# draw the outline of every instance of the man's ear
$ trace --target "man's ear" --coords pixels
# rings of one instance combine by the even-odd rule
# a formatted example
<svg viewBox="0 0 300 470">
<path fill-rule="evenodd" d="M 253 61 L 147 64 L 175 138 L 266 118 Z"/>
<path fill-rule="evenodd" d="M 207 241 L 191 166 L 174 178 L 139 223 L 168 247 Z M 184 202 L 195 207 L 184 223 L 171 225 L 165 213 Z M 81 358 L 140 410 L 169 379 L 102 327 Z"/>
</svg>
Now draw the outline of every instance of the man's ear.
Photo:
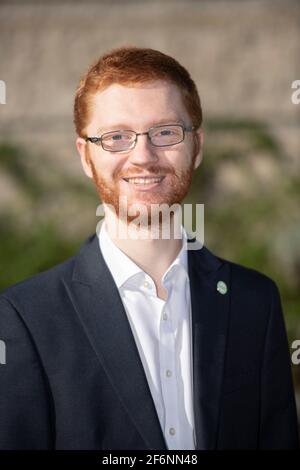
<svg viewBox="0 0 300 470">
<path fill-rule="evenodd" d="M 93 178 L 92 169 L 91 170 L 90 159 L 89 154 L 87 146 L 88 144 L 83 138 L 79 137 L 76 140 L 76 146 L 81 159 L 81 163 L 84 171 L 86 175 L 90 178 Z"/>
<path fill-rule="evenodd" d="M 194 134 L 195 150 L 195 154 L 194 169 L 197 169 L 199 166 L 202 160 L 203 156 L 203 150 L 204 136 L 203 129 L 200 127 Z"/>
</svg>

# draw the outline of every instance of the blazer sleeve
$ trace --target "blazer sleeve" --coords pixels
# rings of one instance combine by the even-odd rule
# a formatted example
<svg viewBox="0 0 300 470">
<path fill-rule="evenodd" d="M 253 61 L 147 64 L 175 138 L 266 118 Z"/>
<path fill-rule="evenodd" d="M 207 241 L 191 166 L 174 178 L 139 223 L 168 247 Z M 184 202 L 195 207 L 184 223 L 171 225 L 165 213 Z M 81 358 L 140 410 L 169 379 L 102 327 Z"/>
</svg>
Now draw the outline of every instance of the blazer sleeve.
<svg viewBox="0 0 300 470">
<path fill-rule="evenodd" d="M 4 297 L 0 295 L 0 337 L 2 348 L 2 360 L 0 366 L 0 450 L 27 449 L 52 449 L 52 422 L 51 401 L 49 397 L 49 387 L 36 349 L 30 333 L 13 305 Z M 3 351 L 5 351 L 5 362 L 3 358 Z"/>
<path fill-rule="evenodd" d="M 275 283 L 271 280 L 271 303 L 269 320 L 265 339 L 261 381 L 261 413 L 259 443 L 259 448 L 264 449 L 299 449 L 299 442 L 297 416 L 293 383 L 291 367 L 291 360 L 286 329 L 282 309 L 280 295 L 277 287 Z"/>
</svg>

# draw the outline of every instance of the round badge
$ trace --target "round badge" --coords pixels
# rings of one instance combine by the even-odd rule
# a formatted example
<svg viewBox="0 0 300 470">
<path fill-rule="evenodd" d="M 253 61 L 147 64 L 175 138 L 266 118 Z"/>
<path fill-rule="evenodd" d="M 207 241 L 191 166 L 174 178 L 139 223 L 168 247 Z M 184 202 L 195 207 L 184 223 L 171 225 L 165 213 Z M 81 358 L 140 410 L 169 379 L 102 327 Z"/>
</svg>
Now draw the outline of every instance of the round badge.
<svg viewBox="0 0 300 470">
<path fill-rule="evenodd" d="M 222 281 L 218 281 L 217 286 L 217 291 L 222 294 L 223 294 L 223 295 L 227 293 L 227 287 L 226 283 Z"/>
</svg>

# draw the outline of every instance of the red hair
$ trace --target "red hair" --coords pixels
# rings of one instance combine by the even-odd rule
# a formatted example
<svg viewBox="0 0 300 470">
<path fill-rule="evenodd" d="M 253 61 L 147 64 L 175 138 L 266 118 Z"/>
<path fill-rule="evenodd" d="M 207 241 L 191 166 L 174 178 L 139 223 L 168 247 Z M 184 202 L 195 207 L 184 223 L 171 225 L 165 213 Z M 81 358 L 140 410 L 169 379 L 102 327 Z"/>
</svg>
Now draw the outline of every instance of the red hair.
<svg viewBox="0 0 300 470">
<path fill-rule="evenodd" d="M 80 81 L 76 91 L 74 106 L 74 122 L 77 134 L 82 137 L 85 136 L 85 129 L 88 124 L 90 111 L 93 97 L 97 92 L 105 89 L 114 83 L 125 85 L 139 84 L 145 82 L 157 80 L 164 80 L 172 83 L 178 86 L 182 95 L 183 101 L 192 120 L 192 124 L 198 128 L 202 123 L 202 110 L 200 100 L 196 86 L 189 73 L 183 66 L 173 58 L 159 51 L 148 48 L 140 48 L 131 46 L 113 49 L 101 57 L 91 65 Z"/>
</svg>

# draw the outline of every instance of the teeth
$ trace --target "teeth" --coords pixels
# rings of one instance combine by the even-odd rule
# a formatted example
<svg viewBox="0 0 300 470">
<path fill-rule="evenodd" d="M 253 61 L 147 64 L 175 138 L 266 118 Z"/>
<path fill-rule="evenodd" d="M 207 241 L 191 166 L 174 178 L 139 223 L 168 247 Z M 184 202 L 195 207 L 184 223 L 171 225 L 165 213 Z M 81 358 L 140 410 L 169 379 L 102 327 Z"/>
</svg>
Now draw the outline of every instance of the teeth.
<svg viewBox="0 0 300 470">
<path fill-rule="evenodd" d="M 126 181 L 132 184 L 140 184 L 144 185 L 147 184 L 151 184 L 158 183 L 162 181 L 163 177 L 156 177 L 151 178 L 147 177 L 147 178 L 136 177 L 134 178 L 124 178 Z"/>
</svg>

